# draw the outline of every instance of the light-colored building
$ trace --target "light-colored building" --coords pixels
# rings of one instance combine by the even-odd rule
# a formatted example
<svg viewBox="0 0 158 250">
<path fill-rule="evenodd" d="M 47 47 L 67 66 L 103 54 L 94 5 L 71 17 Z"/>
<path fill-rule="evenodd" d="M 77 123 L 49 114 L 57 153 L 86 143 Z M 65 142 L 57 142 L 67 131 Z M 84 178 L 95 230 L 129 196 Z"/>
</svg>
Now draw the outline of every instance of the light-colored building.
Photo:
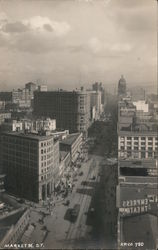
<svg viewBox="0 0 158 250">
<path fill-rule="evenodd" d="M 134 106 L 136 106 L 136 110 L 139 111 L 148 112 L 149 110 L 149 104 L 145 102 L 147 101 L 144 100 L 141 100 L 133 102 Z"/>
<path fill-rule="evenodd" d="M 56 130 L 56 120 L 54 119 L 47 118 L 45 119 L 38 119 L 33 121 L 33 127 L 35 131 L 39 131 L 44 130 L 44 131 L 49 130 L 47 131 L 52 131 Z"/>
<path fill-rule="evenodd" d="M 88 90 L 87 92 L 89 93 L 90 97 L 90 104 L 91 110 L 94 106 L 95 108 L 95 120 L 99 119 L 102 112 L 101 96 L 101 91 Z"/>
<path fill-rule="evenodd" d="M 1 129 L 4 133 L 4 131 L 10 132 L 9 131 L 11 132 L 12 131 L 22 131 L 23 129 L 23 125 L 21 121 L 14 120 L 8 119 L 7 119 L 2 123 L 1 128 Z"/>
<path fill-rule="evenodd" d="M 47 92 L 47 85 L 39 85 L 38 87 L 38 91 L 45 92 Z"/>
<path fill-rule="evenodd" d="M 128 158 L 157 158 L 158 138 L 157 132 L 158 126 L 152 119 L 152 114 L 141 111 L 141 114 L 136 111 L 136 108 L 131 101 L 120 101 L 118 107 L 119 107 L 118 112 L 118 157 L 123 159 Z"/>
<path fill-rule="evenodd" d="M 14 132 L 10 133 L 4 133 L 2 137 L 2 146 L 3 151 L 2 153 L 3 171 L 6 175 L 6 179 L 5 186 L 8 191 L 14 194 L 19 196 L 36 202 L 47 199 L 48 196 L 52 193 L 54 188 L 55 182 L 58 176 L 59 166 L 59 142 L 54 140 L 53 136 L 47 135 L 40 135 L 28 133 L 28 134 Z"/>
</svg>

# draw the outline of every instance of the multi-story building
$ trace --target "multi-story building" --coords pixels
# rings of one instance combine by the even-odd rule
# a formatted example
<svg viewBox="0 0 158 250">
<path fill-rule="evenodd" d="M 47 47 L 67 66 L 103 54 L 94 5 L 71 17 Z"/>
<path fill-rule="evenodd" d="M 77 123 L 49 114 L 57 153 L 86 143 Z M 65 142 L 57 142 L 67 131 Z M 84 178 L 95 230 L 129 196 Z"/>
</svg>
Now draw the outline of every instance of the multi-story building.
<svg viewBox="0 0 158 250">
<path fill-rule="evenodd" d="M 44 92 L 42 91 L 47 92 L 47 85 L 39 85 L 38 87 L 38 91 Z"/>
<path fill-rule="evenodd" d="M 81 152 L 82 144 L 83 144 L 82 133 L 74 133 L 76 134 L 71 134 L 67 136 L 67 138 L 61 141 L 60 142 L 60 150 L 63 151 L 70 152 L 71 160 L 72 162 L 76 162 L 75 161 Z"/>
<path fill-rule="evenodd" d="M 0 115 L 0 126 L 5 120 L 6 119 L 11 119 L 11 113 L 9 112 L 1 112 Z"/>
<path fill-rule="evenodd" d="M 123 76 L 122 74 L 121 78 L 118 83 L 118 96 L 126 96 L 126 81 Z"/>
<path fill-rule="evenodd" d="M 21 131 L 23 130 L 23 126 L 22 121 L 13 120 L 9 119 L 5 119 L 5 121 L 1 124 L 0 129 L 0 131 L 4 132 L 4 131 L 8 132 L 11 131 L 9 132 L 14 131 Z"/>
<path fill-rule="evenodd" d="M 158 200 L 157 183 L 158 171 L 157 169 L 158 163 L 157 159 L 158 155 L 158 124 L 153 115 L 153 110 L 149 109 L 148 105 L 142 100 L 134 102 L 128 97 L 121 93 L 120 92 L 118 106 L 118 177 L 117 196 L 118 218 L 118 249 L 132 249 L 139 247 L 142 249 L 156 249 L 157 229 L 157 204 Z"/>
<path fill-rule="evenodd" d="M 92 85 L 92 90 L 95 91 L 99 92 L 97 91 L 101 92 L 101 104 L 104 105 L 106 101 L 105 98 L 105 89 L 103 87 L 101 81 L 100 83 L 96 82 Z"/>
<path fill-rule="evenodd" d="M 61 130 L 65 129 L 70 131 L 70 133 L 78 132 L 82 132 L 86 133 L 88 128 L 90 124 L 90 99 L 89 94 L 82 89 L 81 91 L 63 91 L 39 92 L 35 92 L 34 99 L 34 115 L 38 117 L 49 117 L 52 119 L 56 119 L 56 123 L 57 129 Z"/>
<path fill-rule="evenodd" d="M 102 106 L 103 106 L 101 102 L 101 91 L 99 91 L 89 90 L 88 92 L 90 96 L 90 103 L 91 111 L 94 112 L 93 110 L 95 106 L 95 117 L 92 116 L 91 118 L 96 120 L 99 119 L 102 112 Z"/>
<path fill-rule="evenodd" d="M 9 133 L 4 133 L 2 136 L 2 151 L 3 173 L 6 173 L 5 186 L 6 190 L 16 195 L 27 199 L 32 200 L 37 202 L 45 199 L 52 193 L 56 179 L 58 175 L 59 163 L 59 142 L 54 140 L 52 136 L 48 135 L 26 134 L 18 132 L 11 132 Z"/>
<path fill-rule="evenodd" d="M 157 130 L 158 132 L 158 127 L 157 123 L 152 120 L 152 115 L 151 113 L 143 112 L 143 111 L 140 113 L 136 111 L 136 107 L 131 101 L 123 100 L 119 102 L 118 119 L 118 157 L 123 159 L 124 158 L 139 158 L 137 159 L 146 158 L 156 158 L 157 156 L 158 141 L 158 137 Z"/>
</svg>

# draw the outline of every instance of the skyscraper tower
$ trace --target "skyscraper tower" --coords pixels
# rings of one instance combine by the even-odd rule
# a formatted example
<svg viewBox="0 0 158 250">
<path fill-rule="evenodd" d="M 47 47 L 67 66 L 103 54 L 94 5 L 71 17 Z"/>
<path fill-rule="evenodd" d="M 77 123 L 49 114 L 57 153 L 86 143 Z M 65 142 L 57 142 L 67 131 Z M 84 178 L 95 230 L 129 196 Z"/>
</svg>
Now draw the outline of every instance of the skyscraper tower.
<svg viewBox="0 0 158 250">
<path fill-rule="evenodd" d="M 124 75 L 122 75 L 118 83 L 118 95 L 120 96 L 121 94 L 121 96 L 126 94 L 126 81 L 123 76 Z"/>
</svg>

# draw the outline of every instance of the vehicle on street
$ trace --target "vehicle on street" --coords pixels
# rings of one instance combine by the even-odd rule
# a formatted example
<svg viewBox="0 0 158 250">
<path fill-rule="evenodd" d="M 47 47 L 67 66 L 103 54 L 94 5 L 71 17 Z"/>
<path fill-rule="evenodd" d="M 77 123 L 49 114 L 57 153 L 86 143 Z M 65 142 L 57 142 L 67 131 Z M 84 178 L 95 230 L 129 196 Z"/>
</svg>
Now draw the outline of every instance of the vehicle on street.
<svg viewBox="0 0 158 250">
<path fill-rule="evenodd" d="M 71 212 L 71 215 L 72 219 L 76 219 L 78 216 L 80 209 L 80 204 L 75 204 Z"/>
<path fill-rule="evenodd" d="M 64 193 L 62 195 L 63 199 L 64 198 L 68 196 L 68 190 L 66 189 Z"/>
<path fill-rule="evenodd" d="M 64 205 L 69 206 L 70 202 L 71 201 L 67 200 Z"/>
<path fill-rule="evenodd" d="M 79 176 L 82 176 L 83 174 L 82 170 L 79 174 Z"/>
</svg>

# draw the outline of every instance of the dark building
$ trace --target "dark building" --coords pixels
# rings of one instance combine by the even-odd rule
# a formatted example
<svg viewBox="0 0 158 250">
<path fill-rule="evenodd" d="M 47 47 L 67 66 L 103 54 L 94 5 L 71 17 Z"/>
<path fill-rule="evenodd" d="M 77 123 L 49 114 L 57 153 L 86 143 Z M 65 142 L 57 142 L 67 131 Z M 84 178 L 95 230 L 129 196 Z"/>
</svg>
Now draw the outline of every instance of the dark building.
<svg viewBox="0 0 158 250">
<path fill-rule="evenodd" d="M 118 95 L 120 96 L 124 95 L 122 96 L 126 95 L 126 81 L 123 76 L 122 74 L 121 78 L 118 83 Z"/>
<path fill-rule="evenodd" d="M 3 171 L 6 175 L 5 182 L 5 187 L 7 191 L 13 194 L 23 198 L 37 202 L 46 199 L 53 192 L 54 188 L 55 182 L 58 176 L 59 166 L 59 142 L 54 140 L 53 136 L 47 135 L 28 134 L 24 134 L 19 132 L 12 132 L 8 133 L 4 133 L 1 138 L 2 142 L 2 155 Z"/>
<path fill-rule="evenodd" d="M 83 91 L 71 91 L 73 92 L 66 91 L 62 91 L 40 92 L 35 92 L 34 95 L 34 115 L 37 117 L 49 117 L 52 119 L 56 119 L 56 125 L 57 129 L 63 130 L 66 129 L 70 131 L 70 133 L 79 132 L 86 132 L 89 126 L 90 122 L 90 97 L 88 93 L 82 90 Z"/>
<path fill-rule="evenodd" d="M 12 102 L 12 92 L 0 92 L 0 101 L 11 102 Z"/>
</svg>

